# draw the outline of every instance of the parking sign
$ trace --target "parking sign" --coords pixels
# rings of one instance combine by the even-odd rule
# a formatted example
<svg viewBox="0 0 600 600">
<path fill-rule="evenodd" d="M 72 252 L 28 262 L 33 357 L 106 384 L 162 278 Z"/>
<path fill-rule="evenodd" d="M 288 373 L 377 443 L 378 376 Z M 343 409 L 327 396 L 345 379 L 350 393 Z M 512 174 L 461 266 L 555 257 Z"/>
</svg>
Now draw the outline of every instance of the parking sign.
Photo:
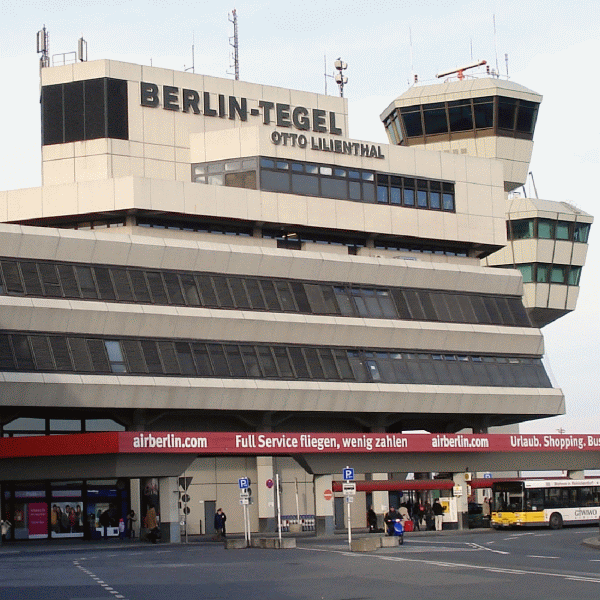
<svg viewBox="0 0 600 600">
<path fill-rule="evenodd" d="M 347 467 L 343 469 L 343 479 L 347 481 L 354 480 L 354 469 L 349 467 Z"/>
</svg>

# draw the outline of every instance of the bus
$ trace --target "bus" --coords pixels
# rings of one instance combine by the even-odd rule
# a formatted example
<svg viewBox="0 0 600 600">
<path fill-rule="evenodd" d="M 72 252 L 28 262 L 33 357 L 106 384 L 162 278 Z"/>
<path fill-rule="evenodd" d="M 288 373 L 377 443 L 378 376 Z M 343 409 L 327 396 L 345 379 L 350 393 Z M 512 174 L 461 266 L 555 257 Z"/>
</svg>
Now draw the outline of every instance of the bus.
<svg viewBox="0 0 600 600">
<path fill-rule="evenodd" d="M 523 479 L 500 481 L 495 481 L 492 486 L 491 526 L 495 528 L 536 526 L 548 526 L 553 529 L 559 529 L 566 525 L 598 524 L 600 516 L 600 478 L 580 479 L 566 479 Z"/>
</svg>

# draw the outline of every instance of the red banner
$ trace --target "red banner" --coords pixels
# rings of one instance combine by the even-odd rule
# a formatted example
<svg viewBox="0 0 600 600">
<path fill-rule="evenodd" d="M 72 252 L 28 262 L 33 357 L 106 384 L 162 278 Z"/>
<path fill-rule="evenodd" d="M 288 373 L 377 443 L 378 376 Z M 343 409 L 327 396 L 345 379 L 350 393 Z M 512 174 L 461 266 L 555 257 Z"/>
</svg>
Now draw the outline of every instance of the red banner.
<svg viewBox="0 0 600 600">
<path fill-rule="evenodd" d="M 128 432 L 119 434 L 119 450 L 123 453 L 172 452 L 176 453 L 278 455 L 321 453 L 393 453 L 416 452 L 474 452 L 579 451 L 600 450 L 600 435 L 506 434 L 370 434 L 316 433 L 234 433 L 230 432 L 216 433 L 164 433 L 148 432 L 140 433 Z"/>
<path fill-rule="evenodd" d="M 0 438 L 0 458 L 16 457 L 99 454 L 166 453 L 187 453 L 205 455 L 286 455 L 318 453 L 404 453 L 425 452 L 429 453 L 512 452 L 561 452 L 600 451 L 600 434 L 561 435 L 557 434 L 391 434 L 319 433 L 247 433 L 225 432 L 108 432 L 98 433 L 12 438 Z"/>
</svg>

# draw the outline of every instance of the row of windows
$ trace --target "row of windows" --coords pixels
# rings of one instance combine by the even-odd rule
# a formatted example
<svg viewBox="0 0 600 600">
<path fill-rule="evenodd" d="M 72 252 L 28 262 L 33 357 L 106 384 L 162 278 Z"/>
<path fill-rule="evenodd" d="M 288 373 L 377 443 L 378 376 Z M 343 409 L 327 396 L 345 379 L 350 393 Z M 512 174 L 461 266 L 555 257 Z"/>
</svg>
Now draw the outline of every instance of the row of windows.
<svg viewBox="0 0 600 600">
<path fill-rule="evenodd" d="M 600 487 L 594 486 L 588 486 L 579 488 L 557 488 L 543 489 L 531 488 L 527 490 L 526 497 L 526 510 L 533 510 L 534 505 L 538 510 L 557 508 L 576 508 L 588 506 L 600 506 Z"/>
<path fill-rule="evenodd" d="M 517 326 L 531 326 L 520 298 L 397 288 L 381 288 L 244 277 L 163 271 L 148 271 L 118 267 L 105 267 L 0 259 L 0 294 L 91 299 L 110 301 L 252 310 L 359 317 Z"/>
<path fill-rule="evenodd" d="M 252 237 L 255 231 L 259 231 L 263 238 L 276 239 L 278 247 L 301 250 L 303 243 L 313 243 L 348 247 L 348 254 L 356 254 L 358 249 L 367 246 L 366 237 L 349 233 L 337 234 L 326 231 L 309 228 L 293 227 L 274 229 L 266 227 L 260 229 L 249 226 L 235 225 L 228 223 L 211 223 L 199 221 L 159 218 L 145 216 L 136 218 L 136 224 L 141 227 L 146 227 L 167 230 L 206 233 L 245 237 Z M 438 244 L 432 241 L 418 242 L 395 238 L 376 237 L 373 243 L 375 248 L 398 251 L 440 255 L 466 257 L 467 253 L 466 249 L 458 245 L 453 246 Z M 105 225 L 107 228 L 118 225 Z M 69 226 L 77 228 L 76 225 Z"/>
<path fill-rule="evenodd" d="M 385 120 L 384 124 L 392 141 L 397 144 L 402 144 L 405 138 L 419 137 L 426 135 L 446 134 L 479 130 L 495 129 L 499 135 L 520 134 L 528 139 L 532 139 L 536 123 L 539 104 L 534 102 L 499 96 L 480 97 L 404 107 L 400 108 L 400 120 L 397 110 Z"/>
<path fill-rule="evenodd" d="M 127 81 L 110 78 L 95 79 L 45 86 L 41 88 L 42 122 L 42 145 L 49 145 L 103 138 L 128 139 L 128 108 Z"/>
<path fill-rule="evenodd" d="M 19 417 L 0 427 L 0 434 L 4 437 L 14 437 L 22 435 L 47 435 L 81 432 L 124 431 L 125 427 L 110 419 L 62 419 L 27 417 Z"/>
<path fill-rule="evenodd" d="M 559 265 L 539 263 L 533 263 L 529 264 L 519 264 L 514 266 L 522 273 L 523 283 L 551 283 L 575 286 L 579 286 L 582 268 L 579 266 Z"/>
<path fill-rule="evenodd" d="M 582 243 L 587 243 L 591 225 L 586 223 L 563 221 L 556 221 L 548 219 L 538 218 L 531 218 L 511 221 L 507 221 L 507 237 L 514 240 L 539 238 L 537 239 L 549 239 L 564 240 Z"/>
<path fill-rule="evenodd" d="M 285 346 L 143 339 L 106 339 L 33 334 L 0 334 L 0 371 L 48 371 L 89 373 L 181 376 L 214 378 L 290 379 L 418 384 L 517 387 L 552 387 L 539 358 L 392 352 L 358 349 L 304 346 Z"/>
<path fill-rule="evenodd" d="M 372 171 L 335 166 L 261 157 L 229 160 L 210 163 L 198 163 L 192 165 L 192 182 L 237 187 L 317 197 L 322 197 L 370 203 L 382 203 L 406 207 L 448 211 L 455 211 L 454 183 L 385 174 Z"/>
</svg>

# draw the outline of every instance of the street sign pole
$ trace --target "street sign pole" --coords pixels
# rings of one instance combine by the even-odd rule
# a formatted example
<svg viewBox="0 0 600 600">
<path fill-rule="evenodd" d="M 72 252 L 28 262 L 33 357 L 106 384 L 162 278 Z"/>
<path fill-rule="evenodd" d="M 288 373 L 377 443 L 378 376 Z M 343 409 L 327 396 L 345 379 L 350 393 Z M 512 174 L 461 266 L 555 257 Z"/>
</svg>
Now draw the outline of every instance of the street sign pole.
<svg viewBox="0 0 600 600">
<path fill-rule="evenodd" d="M 350 552 L 352 548 L 351 543 L 352 540 L 351 537 L 351 502 L 347 501 L 348 517 L 348 545 Z M 347 496 L 347 500 L 349 500 L 351 496 Z"/>
<path fill-rule="evenodd" d="M 351 504 L 350 495 L 346 496 L 348 527 L 348 547 L 351 552 L 351 543 L 352 539 L 351 530 Z M 354 480 L 354 469 L 347 466 L 343 471 L 343 477 L 347 484 Z"/>
<path fill-rule="evenodd" d="M 280 481 L 279 472 L 276 475 L 276 483 L 277 501 L 278 527 L 279 547 L 281 548 L 282 533 L 281 528 L 281 500 L 280 485 Z"/>
</svg>

